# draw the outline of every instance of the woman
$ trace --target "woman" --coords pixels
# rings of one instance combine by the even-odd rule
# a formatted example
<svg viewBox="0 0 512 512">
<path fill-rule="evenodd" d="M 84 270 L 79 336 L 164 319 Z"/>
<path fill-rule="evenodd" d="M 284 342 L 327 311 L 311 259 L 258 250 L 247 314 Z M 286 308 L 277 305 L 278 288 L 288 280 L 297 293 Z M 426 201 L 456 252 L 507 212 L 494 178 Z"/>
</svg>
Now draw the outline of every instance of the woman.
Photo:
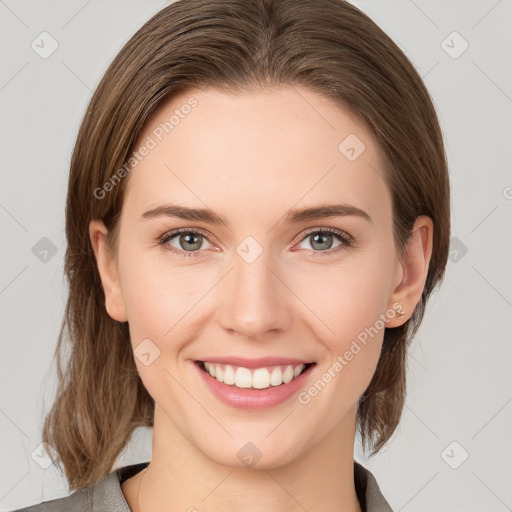
<svg viewBox="0 0 512 512">
<path fill-rule="evenodd" d="M 422 80 L 398 47 L 361 10 L 341 0 L 180 0 L 162 9 L 131 38 L 108 68 L 85 113 L 72 158 L 66 212 L 66 272 L 71 290 L 57 349 L 60 385 L 55 403 L 44 424 L 43 439 L 57 453 L 73 494 L 23 510 L 222 511 L 342 510 L 375 512 L 391 510 L 373 475 L 353 459 L 356 428 L 372 455 L 387 443 L 399 423 L 405 395 L 406 348 L 420 325 L 428 298 L 443 276 L 449 247 L 449 181 L 442 136 L 432 102 Z M 153 426 L 152 461 L 111 470 L 135 427 Z M 60 356 L 67 331 L 71 350 L 63 371 Z"/>
</svg>

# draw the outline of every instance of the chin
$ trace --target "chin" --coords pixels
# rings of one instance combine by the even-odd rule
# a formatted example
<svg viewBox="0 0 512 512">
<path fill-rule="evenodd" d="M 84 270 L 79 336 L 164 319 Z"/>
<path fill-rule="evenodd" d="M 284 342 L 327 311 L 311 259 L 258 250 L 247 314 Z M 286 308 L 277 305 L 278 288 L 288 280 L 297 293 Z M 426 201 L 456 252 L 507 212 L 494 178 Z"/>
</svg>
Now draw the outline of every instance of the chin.
<svg viewBox="0 0 512 512">
<path fill-rule="evenodd" d="M 297 444 L 288 438 L 288 442 L 292 443 L 290 447 L 283 446 L 282 440 L 276 437 L 276 441 L 270 441 L 263 436 L 260 442 L 256 436 L 245 436 L 244 440 L 237 441 L 236 438 L 232 439 L 219 450 L 212 451 L 209 445 L 203 453 L 215 462 L 231 468 L 262 470 L 271 470 L 280 468 L 294 461 L 300 454 L 297 453 Z"/>
</svg>

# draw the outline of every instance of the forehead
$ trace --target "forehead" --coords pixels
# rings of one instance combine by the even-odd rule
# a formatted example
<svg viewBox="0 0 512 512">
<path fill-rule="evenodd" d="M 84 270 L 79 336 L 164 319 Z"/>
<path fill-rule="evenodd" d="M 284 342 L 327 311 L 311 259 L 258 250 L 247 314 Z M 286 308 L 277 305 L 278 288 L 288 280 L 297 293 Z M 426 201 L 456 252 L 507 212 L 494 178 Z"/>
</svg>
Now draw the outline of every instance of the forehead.
<svg viewBox="0 0 512 512">
<path fill-rule="evenodd" d="M 252 93 L 226 93 L 211 89 L 197 89 L 184 92 L 161 107 L 146 125 L 135 149 L 149 147 L 131 171 L 125 201 L 138 213 L 150 206 L 172 200 L 195 207 L 209 207 L 217 211 L 233 209 L 240 213 L 256 214 L 278 202 L 284 209 L 321 202 L 346 202 L 381 215 L 390 209 L 391 199 L 384 179 L 383 157 L 379 147 L 358 119 L 330 100 L 305 88 L 285 86 Z"/>
</svg>

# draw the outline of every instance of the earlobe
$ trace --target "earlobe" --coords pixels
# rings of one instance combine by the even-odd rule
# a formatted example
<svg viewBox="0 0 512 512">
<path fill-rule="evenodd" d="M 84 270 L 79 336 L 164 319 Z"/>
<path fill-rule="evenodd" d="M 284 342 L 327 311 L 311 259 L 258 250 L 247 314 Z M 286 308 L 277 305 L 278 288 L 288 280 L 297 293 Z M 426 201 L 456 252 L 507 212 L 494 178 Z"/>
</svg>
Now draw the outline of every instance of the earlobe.
<svg viewBox="0 0 512 512">
<path fill-rule="evenodd" d="M 433 239 L 433 223 L 429 216 L 419 216 L 416 220 L 404 252 L 401 264 L 402 278 L 398 285 L 395 288 L 390 298 L 390 304 L 399 303 L 404 314 L 403 316 L 397 315 L 386 324 L 386 327 L 396 327 L 405 323 L 412 315 L 417 305 L 421 298 L 428 273 L 429 266 L 432 253 Z"/>
<path fill-rule="evenodd" d="M 105 307 L 110 317 L 119 322 L 126 322 L 127 318 L 125 306 L 114 256 L 106 240 L 108 231 L 104 224 L 101 220 L 92 220 L 89 225 L 89 234 L 102 284 L 105 297 Z"/>
</svg>

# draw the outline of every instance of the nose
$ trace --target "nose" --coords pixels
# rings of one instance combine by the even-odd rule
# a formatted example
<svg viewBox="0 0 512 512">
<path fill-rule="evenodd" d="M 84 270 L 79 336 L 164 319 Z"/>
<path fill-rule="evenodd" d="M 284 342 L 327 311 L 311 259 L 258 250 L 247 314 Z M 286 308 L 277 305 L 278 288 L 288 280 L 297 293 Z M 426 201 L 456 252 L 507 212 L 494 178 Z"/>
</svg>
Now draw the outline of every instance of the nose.
<svg viewBox="0 0 512 512">
<path fill-rule="evenodd" d="M 232 334 L 236 333 L 251 340 L 257 340 L 269 335 L 275 336 L 278 332 L 287 330 L 290 324 L 290 292 L 283 282 L 283 278 L 277 266 L 271 262 L 267 256 L 268 252 L 264 251 L 255 261 L 249 262 L 237 254 L 233 258 L 233 268 L 226 277 L 219 293 L 220 302 L 219 320 L 221 327 Z"/>
</svg>

